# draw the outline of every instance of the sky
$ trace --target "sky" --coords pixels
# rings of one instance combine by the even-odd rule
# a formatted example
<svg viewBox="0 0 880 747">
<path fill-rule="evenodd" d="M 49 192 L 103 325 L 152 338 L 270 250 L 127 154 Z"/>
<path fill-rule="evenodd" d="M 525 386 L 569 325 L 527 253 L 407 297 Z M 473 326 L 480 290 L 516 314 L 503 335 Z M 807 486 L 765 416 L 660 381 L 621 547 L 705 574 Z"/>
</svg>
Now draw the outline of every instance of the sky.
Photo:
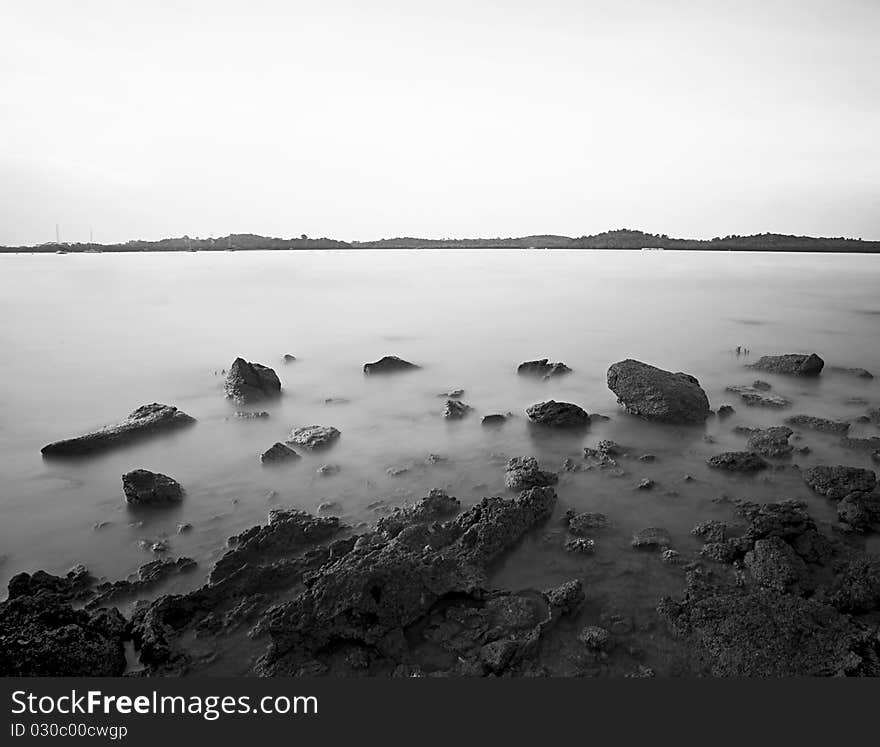
<svg viewBox="0 0 880 747">
<path fill-rule="evenodd" d="M 57 223 L 63 241 L 117 241 L 242 233 L 366 240 L 384 237 L 494 237 L 552 233 L 579 236 L 623 227 L 694 238 L 767 232 L 880 239 L 880 4 L 877 0 L 458 0 L 170 1 L 0 0 L 0 244 L 34 244 L 54 240 Z"/>
</svg>

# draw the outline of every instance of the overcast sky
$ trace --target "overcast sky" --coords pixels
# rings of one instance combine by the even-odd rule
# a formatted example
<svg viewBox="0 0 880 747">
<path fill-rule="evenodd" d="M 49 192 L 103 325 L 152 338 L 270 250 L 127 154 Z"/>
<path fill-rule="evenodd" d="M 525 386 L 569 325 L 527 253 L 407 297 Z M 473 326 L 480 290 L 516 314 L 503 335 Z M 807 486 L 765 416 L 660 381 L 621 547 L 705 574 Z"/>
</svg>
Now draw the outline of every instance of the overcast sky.
<svg viewBox="0 0 880 747">
<path fill-rule="evenodd" d="M 462 237 L 557 233 L 577 236 L 623 226 L 690 238 L 766 231 L 880 239 L 880 0 L 352 0 L 201 2 L 0 0 L 0 244 L 53 241 L 57 222 L 64 240 L 105 242 L 176 235 L 217 236 L 233 232 L 368 239 L 386 236 Z"/>
</svg>

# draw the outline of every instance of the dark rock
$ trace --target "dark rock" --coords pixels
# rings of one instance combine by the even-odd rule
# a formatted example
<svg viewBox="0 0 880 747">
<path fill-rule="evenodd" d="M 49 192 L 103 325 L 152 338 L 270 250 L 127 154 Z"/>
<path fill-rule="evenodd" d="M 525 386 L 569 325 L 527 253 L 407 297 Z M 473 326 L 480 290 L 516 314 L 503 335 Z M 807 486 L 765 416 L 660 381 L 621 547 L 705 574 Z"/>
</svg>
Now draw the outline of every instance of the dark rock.
<svg viewBox="0 0 880 747">
<path fill-rule="evenodd" d="M 603 649 L 607 647 L 611 641 L 611 635 L 609 631 L 599 626 L 587 626 L 582 629 L 578 635 L 578 640 L 590 649 Z"/>
<path fill-rule="evenodd" d="M 458 399 L 464 395 L 464 389 L 454 389 L 437 395 L 437 396 L 442 398 L 451 399 Z"/>
<path fill-rule="evenodd" d="M 656 456 L 653 454 L 647 453 L 639 456 L 638 459 L 639 461 L 648 463 L 656 461 Z"/>
<path fill-rule="evenodd" d="M 853 492 L 871 492 L 876 484 L 876 476 L 873 471 L 861 468 L 838 465 L 836 466 L 818 466 L 807 469 L 802 474 L 804 480 L 813 491 L 819 494 L 838 501 Z"/>
<path fill-rule="evenodd" d="M 631 542 L 631 546 L 635 548 L 656 549 L 666 549 L 670 547 L 672 543 L 670 535 L 665 529 L 653 527 L 649 527 L 634 532 Z"/>
<path fill-rule="evenodd" d="M 502 414 L 491 414 L 483 417 L 481 423 L 486 426 L 500 425 L 505 423 L 507 419 L 507 416 Z"/>
<path fill-rule="evenodd" d="M 196 568 L 196 561 L 188 557 L 182 557 L 175 559 L 167 558 L 155 560 L 140 566 L 136 574 L 124 580 L 99 584 L 96 588 L 97 596 L 86 605 L 87 610 L 102 606 L 108 602 L 119 598 L 132 596 L 148 590 L 177 574 L 190 572 Z"/>
<path fill-rule="evenodd" d="M 846 422 L 828 420 L 828 419 L 805 415 L 795 415 L 786 419 L 785 422 L 792 426 L 825 432 L 834 433 L 843 435 L 849 431 L 850 424 Z"/>
<path fill-rule="evenodd" d="M 851 368 L 836 366 L 829 366 L 829 370 L 839 373 L 843 373 L 866 379 L 873 379 L 874 377 L 872 373 L 865 369 L 856 367 Z"/>
<path fill-rule="evenodd" d="M 828 602 L 844 613 L 855 614 L 873 612 L 880 609 L 880 558 L 868 556 L 862 556 L 844 564 L 836 575 L 825 595 Z"/>
<path fill-rule="evenodd" d="M 793 446 L 787 442 L 793 432 L 791 428 L 784 426 L 775 426 L 754 432 L 749 438 L 747 444 L 751 450 L 766 457 L 777 458 L 788 456 L 793 450 Z"/>
<path fill-rule="evenodd" d="M 806 533 L 816 529 L 815 522 L 806 510 L 806 503 L 788 500 L 774 503 L 758 504 L 750 502 L 741 502 L 737 504 L 737 512 L 749 522 L 744 538 L 751 542 L 770 537 L 778 537 L 789 542 Z"/>
<path fill-rule="evenodd" d="M 688 574 L 688 589 L 682 603 L 668 598 L 661 601 L 657 611 L 669 624 L 675 634 L 688 640 L 697 659 L 714 676 L 764 677 L 827 676 L 842 674 L 875 675 L 880 671 L 875 646 L 866 630 L 827 604 L 789 594 L 782 594 L 766 588 L 743 589 L 712 583 L 711 576 L 695 571 Z"/>
<path fill-rule="evenodd" d="M 571 510 L 566 512 L 564 519 L 569 531 L 576 536 L 586 536 L 596 531 L 606 530 L 611 528 L 612 524 L 606 515 L 599 513 L 593 513 L 587 512 L 577 514 Z"/>
<path fill-rule="evenodd" d="M 555 376 L 570 373 L 571 369 L 562 362 L 549 363 L 547 358 L 538 360 L 525 362 L 519 365 L 516 372 L 521 375 L 526 375 L 539 376 L 545 379 Z"/>
<path fill-rule="evenodd" d="M 747 472 L 752 472 L 766 469 L 770 465 L 758 455 L 750 451 L 742 451 L 740 452 L 725 452 L 711 457 L 707 460 L 707 464 L 711 467 L 728 471 Z"/>
<path fill-rule="evenodd" d="M 595 549 L 595 543 L 593 539 L 582 537 L 576 537 L 565 541 L 564 545 L 564 549 L 568 552 L 579 554 L 592 554 Z"/>
<path fill-rule="evenodd" d="M 41 451 L 44 455 L 72 456 L 91 453 L 109 448 L 160 432 L 193 424 L 195 419 L 172 406 L 157 403 L 153 403 L 137 408 L 122 421 L 85 435 L 51 443 L 43 447 Z"/>
<path fill-rule="evenodd" d="M 375 362 L 364 364 L 363 368 L 364 374 L 392 373 L 413 370 L 419 368 L 419 366 L 402 359 L 396 356 L 385 356 Z"/>
<path fill-rule="evenodd" d="M 238 404 L 243 405 L 278 397 L 281 391 L 281 384 L 274 370 L 261 364 L 248 362 L 239 357 L 232 364 L 226 376 L 225 387 L 226 396 Z"/>
<path fill-rule="evenodd" d="M 439 489 L 432 489 L 428 495 L 413 505 L 396 508 L 390 515 L 380 518 L 376 525 L 377 532 L 390 539 L 396 536 L 408 526 L 440 520 L 451 516 L 459 512 L 461 507 L 460 502 L 456 497 L 449 496 L 446 491 Z"/>
<path fill-rule="evenodd" d="M 577 405 L 569 403 L 551 400 L 533 405 L 526 409 L 527 415 L 533 422 L 550 427 L 563 428 L 579 428 L 588 426 L 590 422 L 590 417 L 587 412 Z"/>
<path fill-rule="evenodd" d="M 739 385 L 726 387 L 725 391 L 733 393 L 739 394 L 743 403 L 751 407 L 764 407 L 776 409 L 780 409 L 788 407 L 792 404 L 790 400 L 784 397 L 777 395 L 770 395 L 764 394 L 750 386 L 742 386 Z"/>
<path fill-rule="evenodd" d="M 769 391 L 772 387 L 768 382 L 761 380 L 754 380 L 752 384 L 752 388 L 756 390 L 763 391 Z"/>
<path fill-rule="evenodd" d="M 725 418 L 730 416 L 735 413 L 735 409 L 730 405 L 724 404 L 726 405 L 721 405 L 718 409 L 717 414 L 719 418 Z"/>
<path fill-rule="evenodd" d="M 652 489 L 656 485 L 652 479 L 644 478 L 637 484 L 637 489 L 644 490 L 648 490 Z"/>
<path fill-rule="evenodd" d="M 536 459 L 532 457 L 516 457 L 509 460 L 506 467 L 505 478 L 505 483 L 508 489 L 518 491 L 536 487 L 546 487 L 558 483 L 558 475 L 552 472 L 541 470 Z"/>
<path fill-rule="evenodd" d="M 341 434 L 339 430 L 334 427 L 315 425 L 311 425 L 297 428 L 292 430 L 287 440 L 288 443 L 294 443 L 308 449 L 319 449 L 327 447 L 337 440 Z"/>
<path fill-rule="evenodd" d="M 721 542 L 725 540 L 727 535 L 727 525 L 723 522 L 715 520 L 709 520 L 697 524 L 691 529 L 691 534 L 702 538 L 707 542 Z"/>
<path fill-rule="evenodd" d="M 867 412 L 867 416 L 870 422 L 875 424 L 880 425 L 880 408 L 873 408 Z"/>
<path fill-rule="evenodd" d="M 276 442 L 274 445 L 261 454 L 260 459 L 263 464 L 275 464 L 299 459 L 300 455 L 294 450 L 282 443 Z"/>
<path fill-rule="evenodd" d="M 472 407 L 458 400 L 450 399 L 445 402 L 443 416 L 447 419 L 456 420 L 464 418 L 472 409 Z"/>
<path fill-rule="evenodd" d="M 880 437 L 875 436 L 871 437 L 863 438 L 844 437 L 840 443 L 845 448 L 857 451 L 862 451 L 875 452 L 880 450 Z"/>
<path fill-rule="evenodd" d="M 696 378 L 684 373 L 672 373 L 632 359 L 628 359 L 614 364 L 609 369 L 607 375 L 608 387 L 617 395 L 619 403 L 631 414 L 650 420 L 668 423 L 701 423 L 710 415 L 708 399 Z"/>
<path fill-rule="evenodd" d="M 134 505 L 155 506 L 178 502 L 182 500 L 184 492 L 182 487 L 175 479 L 160 473 L 156 473 L 143 469 L 137 469 L 122 475 L 123 489 L 127 502 Z"/>
<path fill-rule="evenodd" d="M 126 622 L 117 609 L 102 609 L 94 611 L 75 610 L 70 603 L 70 580 L 39 572 L 32 577 L 22 573 L 10 582 L 9 598 L 0 604 L 0 671 L 6 677 L 80 677 L 121 676 L 126 668 L 124 645 Z"/>
<path fill-rule="evenodd" d="M 837 505 L 837 514 L 840 521 L 853 531 L 860 532 L 865 532 L 869 530 L 876 524 L 880 523 L 880 494 L 863 492 L 852 492 L 839 501 Z"/>
<path fill-rule="evenodd" d="M 233 414 L 236 419 L 247 420 L 264 419 L 269 418 L 269 413 L 265 411 L 238 411 Z"/>
<path fill-rule="evenodd" d="M 283 356 L 283 360 L 284 364 L 291 363 L 297 360 L 296 357 L 290 354 L 286 354 Z"/>
<path fill-rule="evenodd" d="M 772 537 L 756 541 L 752 550 L 745 555 L 744 564 L 759 585 L 781 592 L 800 592 L 807 582 L 808 574 L 806 564 L 791 546 L 778 537 Z"/>
<path fill-rule="evenodd" d="M 810 354 L 789 354 L 774 356 L 763 356 L 756 362 L 748 366 L 754 369 L 779 374 L 806 376 L 819 376 L 825 363 L 816 353 Z"/>
</svg>

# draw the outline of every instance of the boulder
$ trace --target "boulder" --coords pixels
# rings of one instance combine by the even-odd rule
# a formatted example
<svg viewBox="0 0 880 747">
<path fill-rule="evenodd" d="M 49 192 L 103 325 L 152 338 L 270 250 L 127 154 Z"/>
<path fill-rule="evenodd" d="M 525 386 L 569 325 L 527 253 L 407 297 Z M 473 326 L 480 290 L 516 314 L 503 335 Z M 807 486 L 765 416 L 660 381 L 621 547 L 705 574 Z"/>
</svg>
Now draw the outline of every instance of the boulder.
<svg viewBox="0 0 880 747">
<path fill-rule="evenodd" d="M 818 376 L 823 369 L 824 361 L 816 353 L 810 354 L 790 354 L 771 356 L 763 356 L 757 361 L 749 366 L 754 369 L 779 374 L 806 376 Z"/>
<path fill-rule="evenodd" d="M 590 417 L 587 412 L 575 404 L 551 400 L 533 405 L 526 409 L 526 414 L 534 423 L 557 428 L 578 428 L 587 427 L 590 423 Z"/>
<path fill-rule="evenodd" d="M 751 434 L 747 443 L 749 449 L 765 457 L 778 458 L 790 455 L 794 447 L 787 441 L 793 433 L 792 429 L 786 426 L 775 426 L 759 430 Z"/>
<path fill-rule="evenodd" d="M 237 404 L 244 405 L 278 397 L 282 391 L 280 381 L 273 369 L 258 363 L 251 363 L 239 357 L 234 360 L 226 376 L 225 385 L 226 396 Z"/>
<path fill-rule="evenodd" d="M 419 366 L 396 356 L 385 356 L 377 361 L 364 364 L 363 368 L 364 374 L 371 374 L 392 373 L 413 370 L 419 368 Z"/>
<path fill-rule="evenodd" d="M 750 451 L 741 451 L 739 452 L 725 452 L 711 457 L 707 460 L 707 464 L 711 467 L 728 471 L 747 472 L 752 472 L 766 469 L 770 465 L 757 454 Z"/>
<path fill-rule="evenodd" d="M 800 414 L 789 417 L 785 421 L 787 424 L 795 427 L 843 435 L 849 431 L 851 424 L 847 422 L 835 421 L 823 418 Z"/>
<path fill-rule="evenodd" d="M 781 592 L 800 592 L 807 582 L 808 571 L 805 563 L 789 544 L 778 537 L 769 537 L 755 542 L 752 550 L 745 554 L 744 564 L 759 585 Z"/>
<path fill-rule="evenodd" d="M 294 450 L 282 443 L 276 442 L 274 445 L 262 453 L 259 460 L 264 464 L 276 464 L 299 459 L 300 455 Z"/>
<path fill-rule="evenodd" d="M 505 484 L 509 490 L 519 491 L 535 487 L 545 487 L 558 483 L 558 475 L 552 472 L 541 470 L 536 459 L 532 457 L 516 457 L 509 460 L 506 467 L 505 478 Z"/>
<path fill-rule="evenodd" d="M 619 403 L 631 414 L 656 422 L 685 424 L 704 422 L 709 414 L 709 403 L 706 394 L 695 377 L 684 373 L 672 373 L 639 361 L 629 359 L 612 364 L 607 373 L 608 387 L 617 395 Z"/>
<path fill-rule="evenodd" d="M 877 482 L 875 473 L 871 470 L 855 467 L 840 465 L 834 466 L 816 466 L 805 470 L 802 474 L 803 479 L 814 492 L 835 500 L 840 500 L 854 492 L 869 492 L 873 490 Z"/>
<path fill-rule="evenodd" d="M 184 492 L 182 486 L 174 479 L 161 473 L 155 473 L 145 469 L 137 469 L 122 475 L 123 490 L 128 504 L 140 506 L 157 506 L 173 504 L 182 500 Z"/>
<path fill-rule="evenodd" d="M 104 450 L 142 437 L 192 424 L 196 420 L 175 407 L 157 403 L 140 406 L 120 422 L 81 436 L 51 443 L 43 447 L 41 451 L 46 456 L 70 456 L 86 454 Z"/>
<path fill-rule="evenodd" d="M 566 374 L 571 372 L 570 368 L 562 362 L 556 362 L 552 363 L 546 358 L 538 360 L 528 361 L 520 364 L 517 369 L 517 374 L 524 375 L 537 376 L 546 379 L 555 376 Z"/>
<path fill-rule="evenodd" d="M 287 440 L 288 443 L 294 443 L 308 449 L 319 449 L 327 447 L 337 440 L 342 433 L 334 427 L 315 425 L 311 425 L 297 428 L 292 430 Z"/>
</svg>

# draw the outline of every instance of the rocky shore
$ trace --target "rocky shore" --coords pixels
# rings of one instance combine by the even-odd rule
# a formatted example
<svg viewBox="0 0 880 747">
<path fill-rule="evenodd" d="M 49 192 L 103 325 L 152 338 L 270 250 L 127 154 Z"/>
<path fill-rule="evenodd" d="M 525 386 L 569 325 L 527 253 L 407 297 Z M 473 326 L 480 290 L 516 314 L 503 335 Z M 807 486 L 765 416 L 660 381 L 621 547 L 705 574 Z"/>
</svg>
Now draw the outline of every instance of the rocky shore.
<svg viewBox="0 0 880 747">
<path fill-rule="evenodd" d="M 875 471 L 862 466 L 813 463 L 806 467 L 789 463 L 794 454 L 807 455 L 800 433 L 820 433 L 858 454 L 872 453 L 873 439 L 848 437 L 850 422 L 797 414 L 764 429 L 740 423 L 731 429 L 745 441 L 743 450 L 715 452 L 706 463 L 726 479 L 754 480 L 773 469 L 796 469 L 805 488 L 835 507 L 837 524 L 822 523 L 799 501 L 780 496 L 775 503 L 725 498 L 726 519 L 703 518 L 692 527 L 699 548 L 683 547 L 662 524 L 647 525 L 625 535 L 629 554 L 674 580 L 678 593 L 656 593 L 656 610 L 639 622 L 599 604 L 594 585 L 604 583 L 596 551 L 619 534 L 628 517 L 621 511 L 579 513 L 558 505 L 557 491 L 566 474 L 594 470 L 608 479 L 624 477 L 631 466 L 654 463 L 654 453 L 602 439 L 556 468 L 528 454 L 494 462 L 508 494 L 489 495 L 467 505 L 443 489 L 431 489 L 418 501 L 388 509 L 369 525 L 345 523 L 327 504 L 315 513 L 281 508 L 270 511 L 266 522 L 229 538 L 225 552 L 207 569 L 188 557 L 160 556 L 123 580 L 99 579 L 80 566 L 61 577 L 41 571 L 14 575 L 0 608 L 0 672 L 7 675 L 162 676 L 193 674 L 256 674 L 264 676 L 652 676 L 657 673 L 722 676 L 880 676 L 880 557 L 868 552 L 863 539 L 880 529 L 880 494 Z M 606 377 L 624 416 L 650 421 L 658 427 L 694 427 L 715 416 L 697 378 L 630 359 L 611 365 Z M 45 446 L 44 455 L 81 455 L 195 421 L 172 406 L 154 404 L 139 408 L 113 427 Z M 524 543 L 551 544 L 560 559 L 558 581 L 545 589 L 498 584 L 497 573 Z M 139 468 L 123 475 L 121 500 L 151 512 L 185 499 L 186 489 L 170 476 Z M 596 417 L 578 404 L 547 399 L 525 409 L 529 427 L 574 438 L 587 436 Z M 238 405 L 281 396 L 281 385 L 273 369 L 237 358 L 227 374 L 225 392 Z M 301 459 L 293 445 L 307 452 L 333 449 L 342 432 L 329 425 L 300 425 L 259 457 L 274 470 Z M 824 363 L 815 353 L 763 357 L 751 367 L 782 376 L 819 376 Z M 464 404 L 459 392 L 442 394 L 450 430 L 465 427 L 479 403 Z M 571 370 L 563 364 L 540 359 L 522 364 L 517 371 L 547 383 Z M 388 356 L 363 367 L 368 375 L 418 370 L 402 358 Z M 188 593 L 162 593 L 163 585 L 178 576 L 202 573 L 206 581 Z M 649 498 L 669 487 L 644 477 L 621 487 Z M 731 394 L 768 398 L 770 383 L 730 386 Z M 514 416 L 488 413 L 472 419 L 475 428 Z M 717 417 L 733 417 L 735 408 L 719 402 Z M 585 574 L 571 563 L 592 564 Z"/>
</svg>

